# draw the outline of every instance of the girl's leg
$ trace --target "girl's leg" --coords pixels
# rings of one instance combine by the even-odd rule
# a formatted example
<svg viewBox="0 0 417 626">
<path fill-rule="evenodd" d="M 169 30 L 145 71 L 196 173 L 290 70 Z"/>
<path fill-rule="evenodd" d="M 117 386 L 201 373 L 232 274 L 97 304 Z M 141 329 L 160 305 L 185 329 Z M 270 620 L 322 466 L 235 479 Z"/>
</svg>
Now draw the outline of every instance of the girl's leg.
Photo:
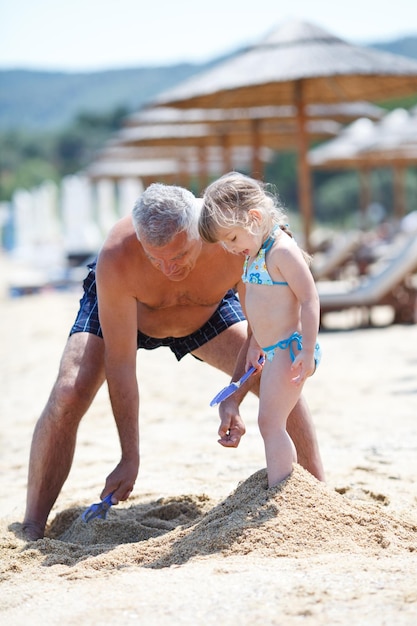
<svg viewBox="0 0 417 626">
<path fill-rule="evenodd" d="M 288 351 L 278 350 L 272 362 L 267 361 L 264 366 L 261 379 L 259 412 L 258 419 L 260 431 L 264 441 L 268 479 L 268 486 L 271 487 L 277 484 L 287 477 L 292 471 L 293 463 L 297 461 L 295 446 L 286 429 L 287 418 L 301 395 L 302 387 L 291 382 L 292 374 L 290 370 L 291 362 Z"/>
<path fill-rule="evenodd" d="M 323 467 L 315 427 L 307 403 L 301 396 L 291 411 L 288 428 L 297 450 L 298 462 L 307 470 L 319 480 L 325 480 Z M 246 322 L 241 322 L 233 325 L 212 340 L 200 347 L 193 353 L 207 363 L 225 372 L 231 376 L 241 349 L 244 345 L 247 335 L 247 329 Z M 259 395 L 258 376 L 253 376 L 251 391 Z M 245 432 L 242 420 L 240 420 L 241 435 Z M 227 416 L 223 416 L 225 423 L 227 428 Z M 244 360 L 246 351 L 239 357 Z M 238 442 L 230 446 L 235 448 Z"/>
</svg>

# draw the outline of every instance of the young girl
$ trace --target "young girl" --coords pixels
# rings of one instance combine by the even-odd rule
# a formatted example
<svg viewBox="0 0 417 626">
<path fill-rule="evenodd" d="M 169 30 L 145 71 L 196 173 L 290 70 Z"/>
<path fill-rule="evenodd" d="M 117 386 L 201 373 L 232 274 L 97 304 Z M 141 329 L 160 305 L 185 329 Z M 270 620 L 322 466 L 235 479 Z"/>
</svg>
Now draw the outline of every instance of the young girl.
<svg viewBox="0 0 417 626">
<path fill-rule="evenodd" d="M 210 243 L 220 242 L 230 251 L 245 257 L 242 279 L 243 284 L 238 288 L 241 301 L 252 334 L 246 360 L 246 368 L 253 366 L 259 369 L 258 359 L 266 355 L 261 378 L 258 423 L 264 441 L 269 487 L 274 486 L 290 474 L 297 459 L 294 445 L 286 430 L 287 417 L 300 397 L 305 380 L 314 373 L 320 359 L 320 348 L 316 342 L 319 326 L 319 299 L 306 254 L 300 250 L 284 222 L 285 217 L 262 183 L 237 172 L 231 172 L 212 183 L 205 191 L 198 229 L 203 240 Z"/>
</svg>

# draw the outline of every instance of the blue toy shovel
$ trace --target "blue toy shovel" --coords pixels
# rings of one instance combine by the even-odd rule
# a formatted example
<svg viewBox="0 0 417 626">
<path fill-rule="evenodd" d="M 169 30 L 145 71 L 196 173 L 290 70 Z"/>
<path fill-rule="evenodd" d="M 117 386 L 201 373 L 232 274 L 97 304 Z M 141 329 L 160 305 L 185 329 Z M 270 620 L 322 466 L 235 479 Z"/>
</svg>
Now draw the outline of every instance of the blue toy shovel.
<svg viewBox="0 0 417 626">
<path fill-rule="evenodd" d="M 98 518 L 105 519 L 107 515 L 108 511 L 112 505 L 111 500 L 113 493 L 109 493 L 100 503 L 91 504 L 82 515 L 82 520 L 87 523 L 93 519 Z"/>
<path fill-rule="evenodd" d="M 227 398 L 240 388 L 240 387 L 256 370 L 252 365 L 239 380 L 235 382 L 231 382 L 229 385 L 224 388 L 214 397 L 210 403 L 210 406 L 215 406 Z M 258 363 L 261 364 L 264 362 L 265 357 L 263 356 L 259 359 Z"/>
</svg>

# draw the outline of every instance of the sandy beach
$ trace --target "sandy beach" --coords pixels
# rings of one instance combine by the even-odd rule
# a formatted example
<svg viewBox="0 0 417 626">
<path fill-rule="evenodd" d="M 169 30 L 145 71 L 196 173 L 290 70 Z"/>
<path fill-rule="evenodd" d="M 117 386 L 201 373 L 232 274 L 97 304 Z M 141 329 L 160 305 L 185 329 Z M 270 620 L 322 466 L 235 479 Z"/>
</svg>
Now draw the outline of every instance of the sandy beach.
<svg viewBox="0 0 417 626">
<path fill-rule="evenodd" d="M 73 469 L 51 514 L 46 539 L 27 543 L 19 535 L 25 501 L 28 457 L 33 428 L 50 391 L 81 291 L 53 292 L 10 299 L 4 289 L 0 295 L 0 415 L 0 506 L 1 544 L 0 617 L 3 624 L 93 625 L 100 624 L 255 626 L 262 625 L 411 625 L 417 623 L 417 328 L 411 325 L 348 330 L 327 330 L 319 335 L 324 357 L 316 375 L 307 382 L 304 392 L 315 420 L 327 478 L 323 485 L 296 464 L 292 476 L 274 489 L 267 490 L 263 446 L 256 422 L 257 398 L 247 396 L 241 409 L 248 430 L 237 450 L 224 449 L 217 443 L 218 409 L 209 407 L 210 398 L 228 382 L 226 376 L 187 356 L 179 365 L 169 350 L 140 351 L 138 359 L 141 399 L 141 469 L 132 498 L 110 509 L 107 519 L 84 523 L 80 515 L 92 502 L 97 502 L 106 476 L 118 462 L 119 445 L 105 386 L 81 424 Z"/>
</svg>

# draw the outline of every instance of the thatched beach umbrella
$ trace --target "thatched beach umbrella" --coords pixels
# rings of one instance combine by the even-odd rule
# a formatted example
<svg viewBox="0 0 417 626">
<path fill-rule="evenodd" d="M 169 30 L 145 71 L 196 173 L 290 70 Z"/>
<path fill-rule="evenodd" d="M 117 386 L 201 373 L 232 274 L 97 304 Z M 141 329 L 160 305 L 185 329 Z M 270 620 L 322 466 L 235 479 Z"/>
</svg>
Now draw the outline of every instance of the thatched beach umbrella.
<svg viewBox="0 0 417 626">
<path fill-rule="evenodd" d="M 291 21 L 278 28 L 257 45 L 166 92 L 152 102 L 152 106 L 174 106 L 180 108 L 230 108 L 277 105 L 294 105 L 296 110 L 299 163 L 299 198 L 304 227 L 305 244 L 308 249 L 312 217 L 310 174 L 307 161 L 306 106 L 312 104 L 367 100 L 374 101 L 417 93 L 417 61 L 351 44 L 310 23 L 298 21 Z"/>
<path fill-rule="evenodd" d="M 325 142 L 309 151 L 308 158 L 311 167 L 319 169 L 358 169 L 361 179 L 362 202 L 361 208 L 363 213 L 371 200 L 369 182 L 369 174 L 371 169 L 392 167 L 394 179 L 394 215 L 399 218 L 404 215 L 406 208 L 405 198 L 404 175 L 406 168 L 417 163 L 417 110 L 396 109 L 386 114 L 379 122 L 373 122 L 366 118 L 362 118 L 345 127 L 338 137 Z"/>
<path fill-rule="evenodd" d="M 211 177 L 235 167 L 262 172 L 264 163 L 270 159 L 272 150 L 294 148 L 294 123 L 291 119 L 283 121 L 272 111 L 257 112 L 254 120 L 246 113 L 240 112 L 235 123 L 229 125 L 227 121 L 208 115 L 209 123 L 201 122 L 203 110 L 197 116 L 193 110 L 186 123 L 180 121 L 175 109 L 170 110 L 168 115 L 161 108 L 162 116 L 158 115 L 159 110 L 147 111 L 144 117 L 136 115 L 137 124 L 128 121 L 120 131 L 113 136 L 87 169 L 88 177 L 98 179 L 104 177 L 118 179 L 128 175 L 140 177 L 142 170 L 148 181 L 153 166 L 162 175 L 173 177 L 187 185 L 190 178 L 198 177 L 203 188 Z M 308 121 L 307 131 L 313 139 L 327 139 L 336 135 L 341 128 L 338 122 L 319 118 Z"/>
<path fill-rule="evenodd" d="M 258 116 L 253 118 L 248 117 L 239 117 L 232 124 L 229 119 L 212 123 L 200 123 L 140 124 L 127 126 L 120 131 L 113 140 L 124 146 L 171 147 L 175 146 L 179 149 L 186 146 L 199 148 L 201 160 L 206 160 L 206 151 L 210 148 L 219 147 L 222 151 L 224 167 L 228 170 L 232 168 L 231 152 L 237 147 L 249 147 L 252 152 L 252 161 L 250 165 L 252 172 L 258 175 L 262 174 L 262 154 L 265 148 L 272 150 L 293 149 L 296 143 L 296 136 L 294 120 L 283 120 L 279 117 Z M 319 119 L 307 120 L 306 131 L 310 139 L 325 139 L 336 136 L 341 128 L 340 124 L 332 120 Z"/>
<path fill-rule="evenodd" d="M 365 149 L 368 154 L 384 155 L 389 156 L 401 151 L 407 152 L 407 148 L 415 149 L 417 142 L 417 108 L 415 107 L 409 111 L 401 108 L 394 110 L 384 116 L 375 126 L 377 132 L 374 141 L 368 146 Z"/>
<path fill-rule="evenodd" d="M 195 163 L 197 167 L 197 174 L 200 179 L 206 182 L 216 163 L 218 164 L 216 171 L 222 169 L 221 162 L 225 160 L 232 160 L 232 149 L 239 148 L 244 148 L 248 146 L 248 134 L 240 134 L 231 141 L 228 135 L 214 132 L 208 124 L 198 123 L 188 124 L 163 123 L 159 124 L 146 124 L 134 126 L 128 126 L 120 131 L 113 139 L 113 144 L 125 148 L 134 147 L 139 148 L 158 149 L 162 151 L 175 150 L 178 164 L 179 176 L 181 180 L 191 173 L 195 174 Z M 256 151 L 257 158 L 262 158 L 261 151 Z M 246 165 L 251 160 L 246 157 L 245 161 Z M 326 132 L 326 138 L 332 135 Z M 236 156 L 236 150 L 234 150 L 233 156 Z M 241 149 L 239 157 L 243 154 Z"/>
<path fill-rule="evenodd" d="M 118 134 L 110 140 L 87 167 L 85 173 L 90 179 L 97 180 L 105 178 L 118 182 L 126 178 L 139 178 L 146 187 L 157 178 L 167 182 L 188 185 L 192 179 L 219 175 L 224 166 L 224 156 L 221 145 L 205 145 L 205 135 L 193 132 L 189 135 L 177 131 L 177 127 L 161 125 L 158 133 L 148 132 L 146 128 L 127 128 L 127 136 L 122 139 Z M 251 146 L 234 145 L 231 159 L 237 168 L 249 169 L 253 158 Z M 271 157 L 273 152 L 263 149 L 258 157 L 267 162 Z"/>
<path fill-rule="evenodd" d="M 152 167 L 164 177 L 175 178 L 187 186 L 191 177 L 199 176 L 203 185 L 207 184 L 208 176 L 214 176 L 236 167 L 251 171 L 254 176 L 262 175 L 264 163 L 271 158 L 273 150 L 293 149 L 296 143 L 295 122 L 296 108 L 290 105 L 229 109 L 180 109 L 164 107 L 142 109 L 128 116 L 125 120 L 122 128 L 106 145 L 86 170 L 90 178 L 99 179 L 103 177 L 119 180 L 128 175 L 139 177 L 149 182 L 146 173 L 152 171 Z M 373 119 L 380 119 L 386 110 L 367 102 L 356 102 L 328 105 L 312 105 L 308 107 L 309 120 L 307 130 L 311 140 L 326 139 L 339 133 L 341 123 L 345 123 L 361 114 L 366 115 Z"/>
<path fill-rule="evenodd" d="M 191 145 L 178 146 L 176 142 L 172 144 L 150 147 L 119 145 L 103 150 L 85 170 L 85 175 L 94 180 L 105 178 L 118 182 L 126 178 L 137 178 L 146 186 L 157 179 L 162 180 L 170 184 L 181 184 L 187 187 L 192 180 L 202 177 L 217 176 L 223 167 L 222 152 L 214 146 L 209 147 L 204 157 L 203 164 L 199 154 L 198 148 Z M 251 162 L 252 157 L 250 147 L 236 147 L 233 153 L 233 158 L 238 168 L 246 169 Z M 268 159 L 270 155 L 265 152 L 262 156 Z"/>
<path fill-rule="evenodd" d="M 180 144 L 191 135 L 199 135 L 199 147 L 217 145 L 222 149 L 224 167 L 229 170 L 233 168 L 232 150 L 236 154 L 235 146 L 247 143 L 247 149 L 252 150 L 252 158 L 249 165 L 252 176 L 262 176 L 265 148 L 272 150 L 293 149 L 296 145 L 296 108 L 291 105 L 220 109 L 178 109 L 171 107 L 144 108 L 132 114 L 125 119 L 124 126 L 116 138 L 123 143 L 152 144 L 161 146 L 163 139 L 159 135 L 164 134 L 170 145 Z M 374 119 L 381 119 L 386 110 L 371 103 L 360 101 L 356 102 L 316 105 L 308 105 L 306 109 L 308 117 L 307 130 L 310 140 L 327 139 L 340 131 L 339 123 L 346 123 L 362 115 Z M 200 130 L 185 131 L 185 138 L 182 131 L 175 132 L 175 126 L 194 125 Z"/>
<path fill-rule="evenodd" d="M 247 108 L 242 107 L 225 109 L 215 108 L 180 109 L 173 107 L 160 107 L 150 108 L 146 107 L 126 117 L 123 126 L 130 127 L 164 124 L 190 124 L 197 123 L 221 125 L 227 128 L 236 123 L 249 122 L 255 119 L 269 121 L 292 122 L 296 119 L 297 113 L 296 107 L 292 105 L 285 105 L 255 106 Z M 309 119 L 319 120 L 330 119 L 338 122 L 345 123 L 359 117 L 366 117 L 370 119 L 381 119 L 386 110 L 370 102 L 362 101 L 341 103 L 310 105 L 306 105 L 306 114 Z"/>
</svg>

